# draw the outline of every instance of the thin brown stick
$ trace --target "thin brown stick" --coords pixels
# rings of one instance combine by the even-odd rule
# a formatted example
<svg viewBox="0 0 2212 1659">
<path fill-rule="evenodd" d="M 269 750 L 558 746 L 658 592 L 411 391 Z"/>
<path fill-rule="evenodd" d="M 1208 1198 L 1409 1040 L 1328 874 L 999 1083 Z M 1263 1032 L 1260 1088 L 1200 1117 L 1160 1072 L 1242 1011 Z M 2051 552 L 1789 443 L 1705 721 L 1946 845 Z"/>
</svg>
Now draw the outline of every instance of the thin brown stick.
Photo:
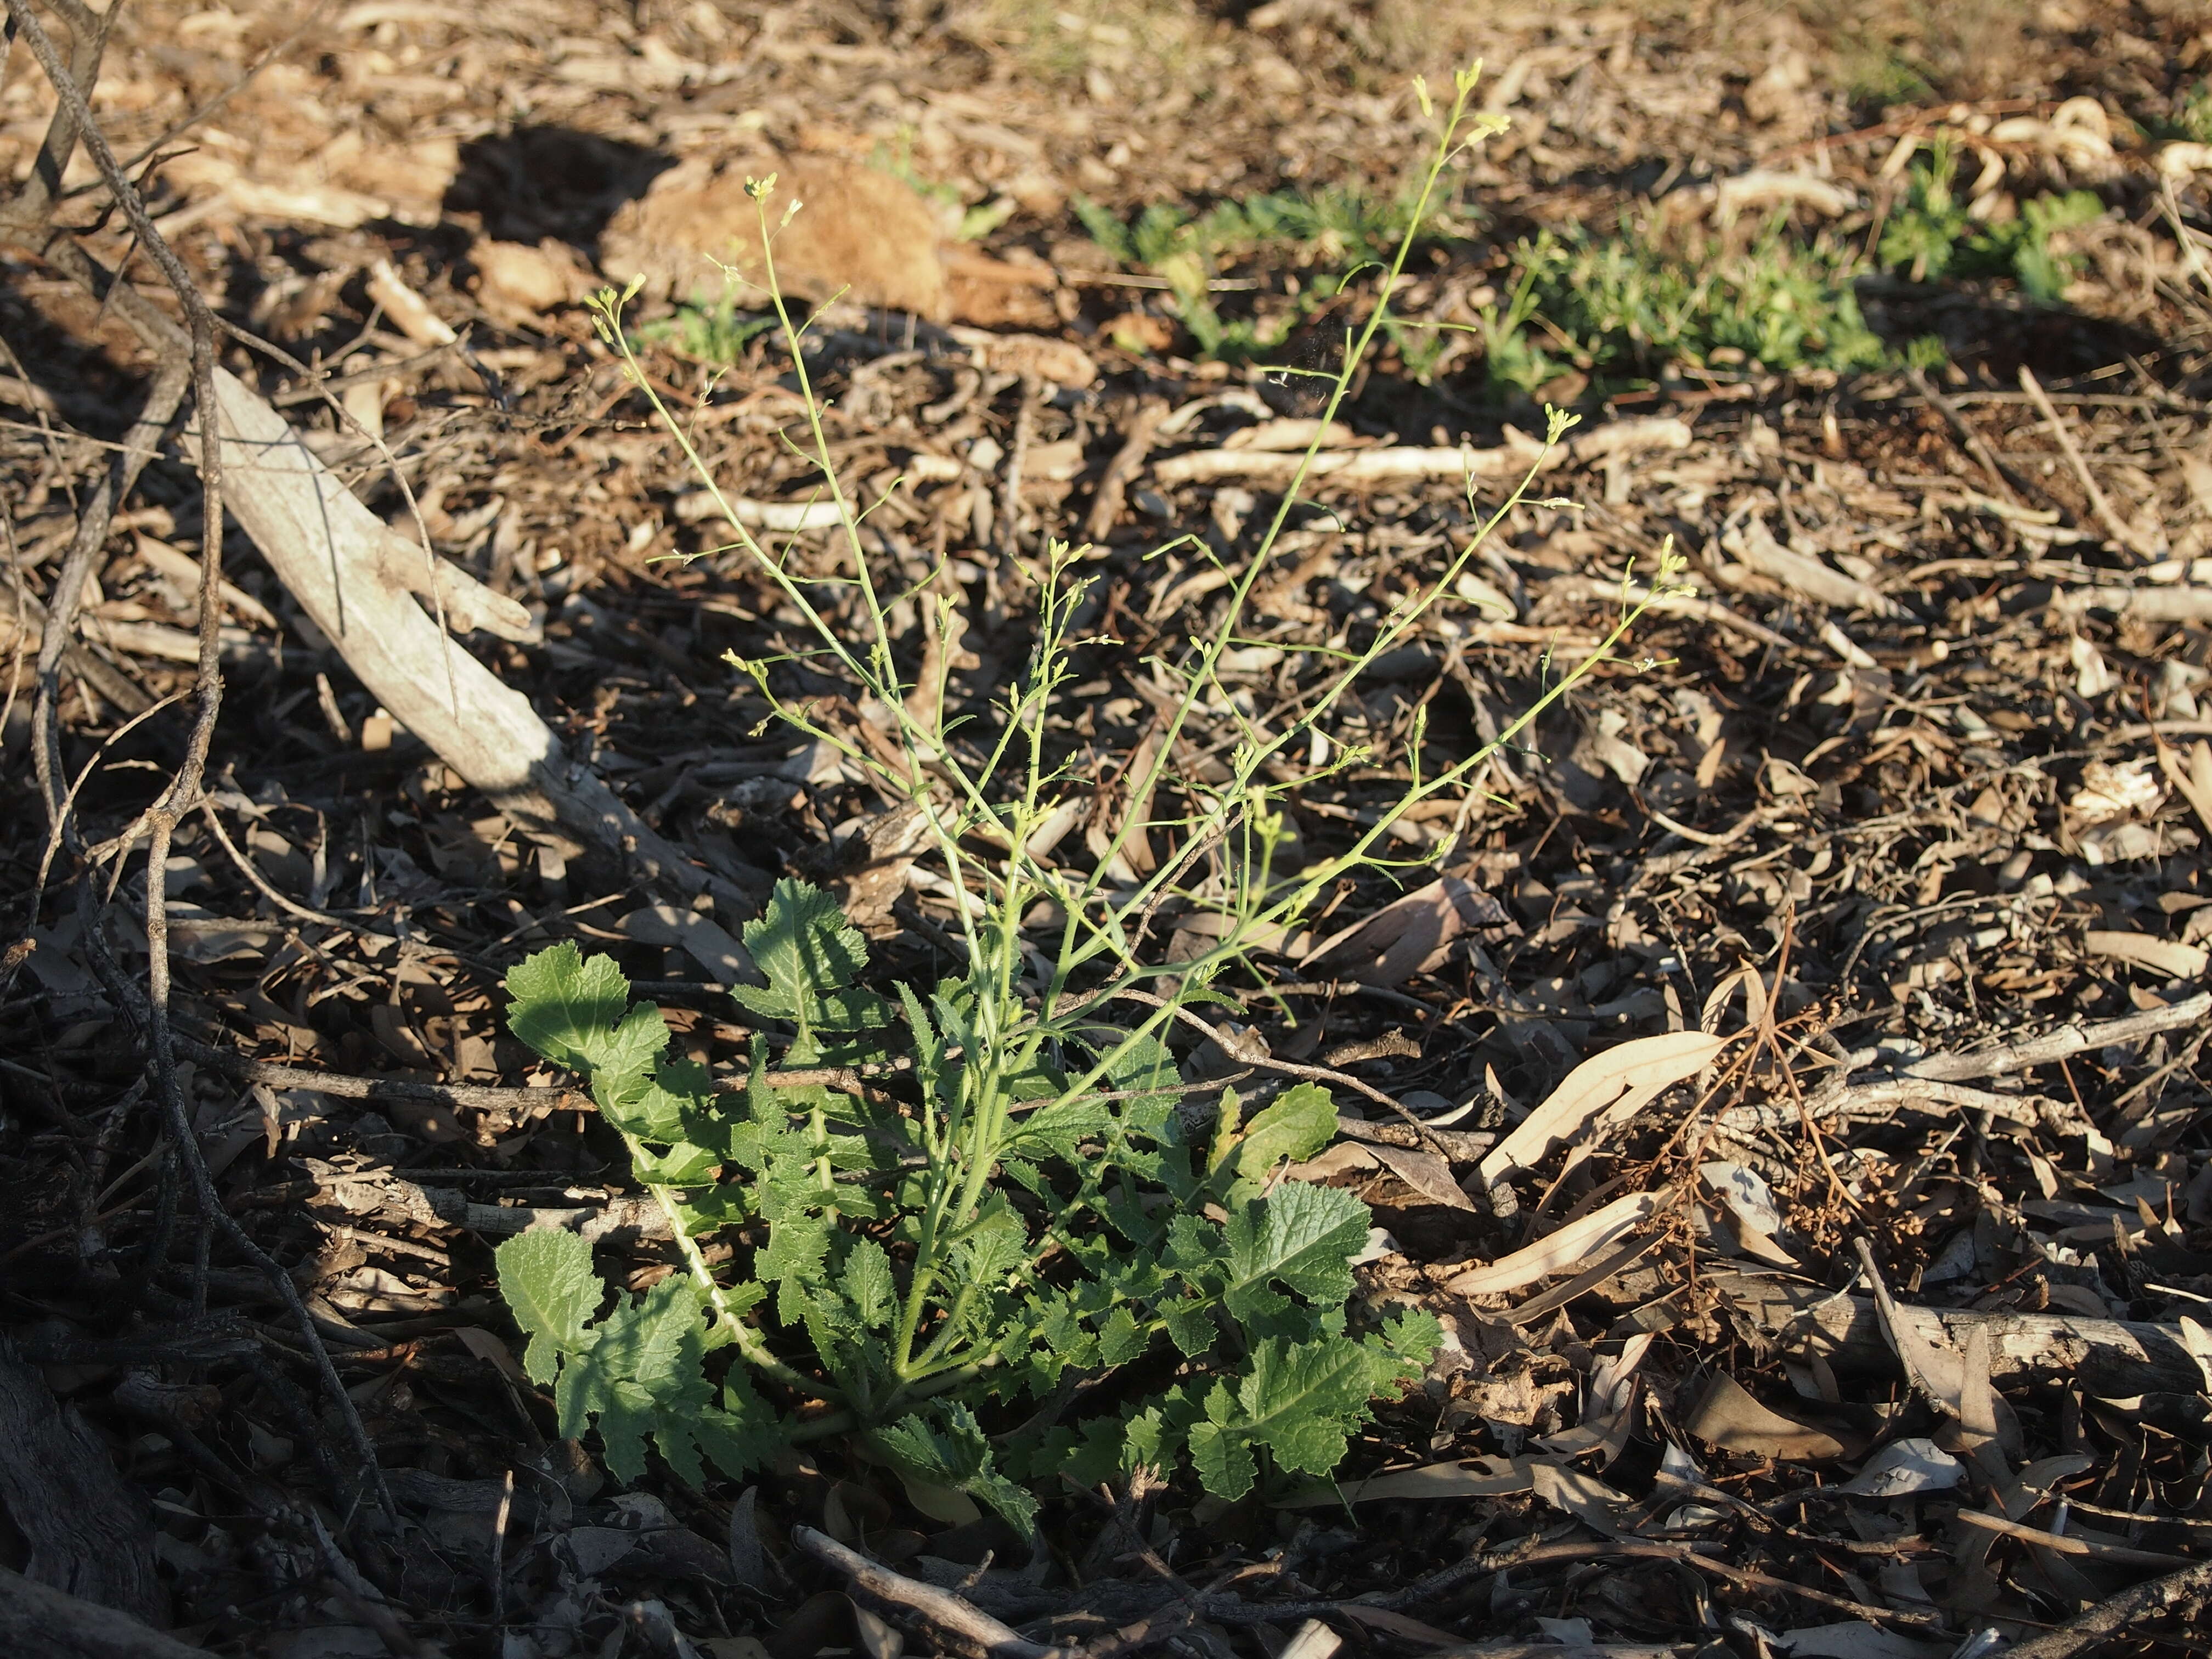
<svg viewBox="0 0 2212 1659">
<path fill-rule="evenodd" d="M 1045 1645 L 1030 1640 L 951 1591 L 895 1573 L 811 1527 L 794 1527 L 791 1540 L 799 1549 L 846 1575 L 854 1587 L 875 1600 L 903 1610 L 991 1659 L 1078 1659 L 1083 1650 Z"/>
<path fill-rule="evenodd" d="M 1231 1054 L 1249 1066 L 1299 1079 L 1329 1084 L 1351 1090 L 1387 1107 L 1418 1130 L 1427 1129 L 1422 1119 L 1389 1094 L 1349 1074 L 1326 1067 L 1248 1054 L 1231 1038 L 1190 1010 L 1170 1003 L 1169 1000 L 1131 988 L 1112 988 L 1100 997 L 1134 1000 L 1156 1008 L 1169 1008 L 1175 1018 L 1215 1042 L 1225 1054 Z"/>
<path fill-rule="evenodd" d="M 1128 417 L 1122 442 L 1100 478 L 1085 522 L 1085 532 L 1094 544 L 1107 541 L 1120 518 L 1129 485 L 1139 473 L 1153 446 L 1158 427 L 1170 411 L 1166 400 L 1154 398 L 1141 402 Z"/>
<path fill-rule="evenodd" d="M 65 99 L 58 105 L 24 185 L 0 212 L 0 227 L 25 230 L 46 225 L 60 194 L 63 177 L 78 143 L 82 102 L 73 107 Z M 105 16 L 94 13 L 80 0 L 52 0 L 53 9 L 61 15 L 70 33 L 72 58 L 66 72 L 75 86 L 89 86 L 98 76 L 111 21 L 121 13 L 113 6 Z M 21 14 L 9 6 L 9 33 L 11 40 L 21 26 Z M 42 56 L 40 66 L 53 73 Z"/>
<path fill-rule="evenodd" d="M 2164 550 L 2149 545 L 2122 520 L 2094 478 L 2065 421 L 2055 408 L 2031 368 L 2023 362 L 2019 372 L 2021 384 L 2054 434 L 2065 458 L 2083 489 L 2094 516 L 2117 546 L 2148 562 L 2162 556 Z"/>
<path fill-rule="evenodd" d="M 2025 506 L 2021 492 L 2027 486 L 2000 461 L 1985 440 L 1954 401 L 1936 388 L 1922 368 L 1910 368 L 1906 376 L 1930 406 L 1937 409 L 1976 461 L 1980 464 L 2002 496 L 2015 506 Z"/>
<path fill-rule="evenodd" d="M 531 1111 L 539 1107 L 559 1110 L 596 1110 L 592 1101 L 583 1091 L 558 1086 L 520 1087 L 428 1084 L 404 1079 L 349 1075 L 249 1059 L 210 1045 L 179 1037 L 176 1046 L 182 1054 L 241 1080 L 273 1088 L 312 1090 L 339 1098 L 417 1102 L 481 1110 Z"/>
<path fill-rule="evenodd" d="M 85 580 L 106 539 L 113 513 L 134 487 L 143 469 L 153 459 L 161 438 L 180 406 L 190 380 L 189 364 L 179 358 L 164 356 L 139 416 L 93 495 L 80 507 L 77 527 L 50 591 L 35 672 L 33 763 L 51 824 L 66 838 L 69 817 L 59 793 L 60 757 L 58 730 L 59 668 L 74 639 L 74 624 Z"/>
<path fill-rule="evenodd" d="M 1994 1516 L 1961 1508 L 1954 1518 L 1962 1524 L 2013 1538 L 2063 1554 L 2117 1565 L 2171 1568 L 2208 1565 L 2184 1556 L 2053 1533 Z"/>
<path fill-rule="evenodd" d="M 228 835 L 211 797 L 203 794 L 198 804 L 203 816 L 227 854 L 257 890 L 282 910 L 299 919 L 343 932 L 386 939 L 395 937 L 380 929 L 370 928 L 297 902 L 274 887 L 251 859 Z"/>
</svg>

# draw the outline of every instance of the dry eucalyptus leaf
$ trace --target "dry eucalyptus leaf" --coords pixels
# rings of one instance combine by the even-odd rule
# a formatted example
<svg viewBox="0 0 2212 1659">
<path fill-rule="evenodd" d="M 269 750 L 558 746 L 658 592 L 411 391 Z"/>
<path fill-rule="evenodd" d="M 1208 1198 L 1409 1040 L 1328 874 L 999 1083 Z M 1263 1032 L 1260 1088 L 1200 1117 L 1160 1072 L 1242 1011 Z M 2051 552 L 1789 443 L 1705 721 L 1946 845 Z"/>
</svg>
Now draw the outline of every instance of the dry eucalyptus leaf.
<svg viewBox="0 0 2212 1659">
<path fill-rule="evenodd" d="M 1576 1067 L 1553 1093 L 1486 1157 L 1479 1169 L 1486 1183 L 1498 1181 L 1514 1170 L 1532 1168 L 1558 1145 L 1574 1141 L 1600 1115 L 1610 1113 L 1625 1121 L 1672 1084 L 1694 1076 L 1729 1040 L 1701 1031 L 1680 1031 L 1634 1040 L 1619 1045 Z"/>
<path fill-rule="evenodd" d="M 1532 1490 L 1532 1470 L 1540 1459 L 1486 1457 L 1449 1462 L 1441 1462 L 1386 1474 L 1322 1492 L 1300 1493 L 1276 1502 L 1272 1507 L 1285 1509 L 1332 1507 L 1341 1504 L 1401 1498 L 1497 1498 L 1517 1495 Z"/>
<path fill-rule="evenodd" d="M 1477 1208 L 1453 1177 L 1449 1164 L 1436 1153 L 1378 1144 L 1369 1148 L 1374 1157 L 1426 1202 L 1472 1212 Z"/>
<path fill-rule="evenodd" d="M 1443 1288 L 1461 1296 L 1503 1295 L 1567 1268 L 1629 1236 L 1657 1214 L 1662 1200 L 1661 1194 L 1638 1193 L 1628 1194 L 1564 1226 L 1548 1237 L 1481 1267 L 1455 1275 Z"/>
<path fill-rule="evenodd" d="M 1827 1461 L 1845 1455 L 1845 1447 L 1832 1435 L 1777 1413 L 1757 1400 L 1726 1373 L 1719 1373 L 1681 1424 L 1686 1431 L 1723 1450 L 1777 1459 Z"/>
<path fill-rule="evenodd" d="M 1341 977 L 1382 988 L 1395 987 L 1442 964 L 1453 941 L 1467 932 L 1508 926 L 1509 918 L 1496 899 L 1462 878 L 1446 875 L 1401 897 L 1355 925 L 1337 933 L 1309 952 L 1300 963 L 1302 970 L 1316 977 Z"/>
<path fill-rule="evenodd" d="M 1952 1489 L 1964 1479 L 1965 1466 L 1925 1437 L 1899 1439 L 1876 1452 L 1857 1475 L 1835 1490 L 1859 1496 L 1887 1498 Z"/>
</svg>

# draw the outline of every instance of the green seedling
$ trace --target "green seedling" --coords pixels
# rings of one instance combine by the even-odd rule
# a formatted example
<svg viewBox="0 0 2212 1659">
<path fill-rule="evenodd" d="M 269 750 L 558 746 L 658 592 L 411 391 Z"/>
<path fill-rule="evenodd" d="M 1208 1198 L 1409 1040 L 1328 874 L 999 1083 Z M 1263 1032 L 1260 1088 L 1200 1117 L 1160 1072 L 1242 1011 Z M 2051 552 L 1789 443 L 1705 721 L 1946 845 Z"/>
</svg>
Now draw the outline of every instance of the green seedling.
<svg viewBox="0 0 2212 1659">
<path fill-rule="evenodd" d="M 1942 278 L 2011 278 L 2031 300 L 2056 305 L 2081 271 L 2080 258 L 2053 246 L 2054 235 L 2098 222 L 2106 212 L 2101 199 L 2087 190 L 2037 196 L 2022 202 L 2016 219 L 1984 224 L 1972 218 L 1956 189 L 1954 159 L 1948 144 L 1937 142 L 1926 161 L 1913 164 L 1901 199 L 1885 223 L 1878 250 L 1881 264 L 1918 283 Z"/>
<path fill-rule="evenodd" d="M 1493 386 L 1530 392 L 1570 367 L 1607 385 L 1651 378 L 1674 364 L 1750 363 L 1777 373 L 1810 368 L 1844 369 L 1873 366 L 1885 360 L 1883 345 L 1866 325 L 1850 285 L 1851 256 L 1826 243 L 1795 244 L 1778 222 L 1747 246 L 1734 251 L 1701 240 L 1672 248 L 1640 227 L 1601 238 L 1580 227 L 1524 240 L 1516 248 L 1510 298 L 1484 318 L 1487 371 Z"/>
</svg>

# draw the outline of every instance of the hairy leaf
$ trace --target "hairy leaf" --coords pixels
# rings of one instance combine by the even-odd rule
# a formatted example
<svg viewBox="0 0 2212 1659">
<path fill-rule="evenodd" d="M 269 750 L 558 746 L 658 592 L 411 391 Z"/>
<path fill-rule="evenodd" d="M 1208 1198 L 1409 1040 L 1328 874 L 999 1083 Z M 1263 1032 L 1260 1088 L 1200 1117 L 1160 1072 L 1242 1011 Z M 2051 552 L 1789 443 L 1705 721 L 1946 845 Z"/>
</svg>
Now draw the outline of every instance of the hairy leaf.
<svg viewBox="0 0 2212 1659">
<path fill-rule="evenodd" d="M 1075 1161 L 1080 1142 L 1104 1134 L 1115 1118 L 1107 1103 L 1079 1097 L 1056 1101 L 1032 1113 L 1021 1121 L 1010 1145 L 1041 1153 L 1048 1152 L 1066 1161 Z"/>
<path fill-rule="evenodd" d="M 603 1107 L 608 1098 L 622 1099 L 650 1071 L 666 1044 L 667 1030 L 659 1012 L 648 1005 L 628 1006 L 629 982 L 609 957 L 582 958 L 572 940 L 541 951 L 508 971 L 504 984 L 511 998 L 509 1024 L 515 1035 L 548 1059 L 588 1076 Z"/>
<path fill-rule="evenodd" d="M 592 1268 L 590 1245 L 575 1234 L 556 1229 L 537 1228 L 514 1235 L 494 1251 L 501 1292 L 530 1340 L 523 1362 L 528 1376 L 543 1385 L 553 1382 L 557 1354 L 580 1350 L 586 1345 L 586 1323 L 602 1299 L 603 1288 Z"/>
<path fill-rule="evenodd" d="M 1426 1355 L 1419 1351 L 1429 1331 L 1441 1329 L 1429 1315 L 1425 1328 L 1393 1329 L 1360 1341 L 1337 1336 L 1300 1344 L 1273 1338 L 1254 1347 L 1251 1369 L 1234 1389 L 1218 1382 L 1206 1397 L 1206 1420 L 1191 1428 L 1190 1448 L 1194 1463 L 1209 1491 L 1232 1499 L 1243 1497 L 1254 1484 L 1254 1447 L 1264 1445 L 1284 1470 L 1326 1474 L 1343 1459 L 1349 1434 L 1368 1419 L 1370 1401 L 1422 1369 Z"/>
<path fill-rule="evenodd" d="M 874 1239 L 863 1237 L 855 1243 L 845 1260 L 842 1289 L 865 1328 L 879 1330 L 887 1328 L 896 1306 L 896 1296 L 889 1255 Z"/>
<path fill-rule="evenodd" d="M 535 1381 L 553 1383 L 560 1433 L 573 1439 L 596 1424 L 609 1471 L 627 1483 L 642 1477 L 649 1438 L 680 1479 L 696 1486 L 702 1479 L 701 1449 L 726 1472 L 737 1476 L 768 1460 L 785 1437 L 772 1414 L 738 1379 L 718 1409 L 702 1367 L 708 1346 L 704 1290 L 689 1277 L 666 1279 L 637 1298 L 619 1297 L 604 1320 L 587 1325 L 601 1287 L 591 1272 L 589 1247 L 574 1234 L 539 1229 L 508 1239 L 495 1253 L 502 1293 L 532 1339 L 525 1364 Z"/>
<path fill-rule="evenodd" d="M 1291 1181 L 1232 1212 L 1225 1231 L 1228 1260 L 1224 1304 L 1242 1322 L 1280 1310 L 1285 1301 L 1269 1287 L 1278 1282 L 1316 1304 L 1331 1307 L 1346 1301 L 1354 1285 L 1347 1258 L 1364 1248 L 1371 1215 L 1354 1194 L 1340 1189 Z"/>
<path fill-rule="evenodd" d="M 921 1480 L 959 1489 L 990 1506 L 1025 1538 L 1033 1531 L 1040 1504 L 1033 1495 L 1006 1477 L 997 1468 L 989 1443 L 970 1409 L 963 1404 L 935 1405 L 926 1413 L 916 1413 L 876 1431 L 877 1443 L 908 1474 Z"/>
<path fill-rule="evenodd" d="M 671 1144 L 694 1138 L 694 1130 L 705 1127 L 716 1115 L 716 1097 L 712 1077 L 704 1066 L 687 1059 L 660 1062 L 628 1083 L 612 1087 L 601 1086 L 595 1079 L 594 1097 L 611 1125 L 644 1141 Z"/>
<path fill-rule="evenodd" d="M 1315 1157 L 1335 1138 L 1338 1117 L 1329 1091 L 1316 1084 L 1304 1081 L 1290 1089 L 1243 1127 L 1234 1149 L 1236 1173 L 1245 1178 L 1261 1177 L 1284 1159 L 1297 1161 Z"/>
<path fill-rule="evenodd" d="M 564 940 L 532 956 L 509 970 L 503 985 L 512 1000 L 507 1017 L 514 1034 L 550 1060 L 580 1073 L 592 1069 L 593 1048 L 603 1041 L 605 1032 L 619 1024 L 629 1006 L 629 983 L 611 958 L 601 956 L 585 960 L 574 942 Z"/>
<path fill-rule="evenodd" d="M 890 1006 L 873 994 L 850 988 L 868 959 L 865 939 L 848 921 L 834 897 L 806 884 L 787 878 L 777 882 L 764 915 L 744 926 L 744 940 L 769 982 L 766 988 L 733 985 L 730 994 L 744 1007 L 764 1017 L 792 1020 L 805 1032 L 819 1027 L 840 1031 L 887 1024 Z"/>
</svg>

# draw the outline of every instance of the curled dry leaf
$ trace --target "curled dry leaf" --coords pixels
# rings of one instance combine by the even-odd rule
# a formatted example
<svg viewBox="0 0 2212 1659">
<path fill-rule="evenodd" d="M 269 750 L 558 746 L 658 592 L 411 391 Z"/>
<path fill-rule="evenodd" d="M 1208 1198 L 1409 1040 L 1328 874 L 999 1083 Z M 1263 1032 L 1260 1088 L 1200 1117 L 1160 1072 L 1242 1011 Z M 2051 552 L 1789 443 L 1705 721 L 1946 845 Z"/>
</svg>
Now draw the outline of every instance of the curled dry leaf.
<svg viewBox="0 0 2212 1659">
<path fill-rule="evenodd" d="M 1706 1187 L 1722 1204 L 1727 1224 L 1742 1252 L 1778 1266 L 1794 1266 L 1797 1259 L 1775 1240 L 1782 1227 L 1782 1217 L 1766 1182 L 1754 1170 L 1736 1162 L 1717 1161 L 1700 1165 L 1700 1175 Z"/>
<path fill-rule="evenodd" d="M 2204 974 L 2212 957 L 2203 947 L 2126 930 L 2090 930 L 2084 935 L 2084 947 L 2089 955 L 2129 963 L 2173 979 L 2195 978 Z"/>
<path fill-rule="evenodd" d="M 1436 1153 L 1377 1144 L 1366 1150 L 1426 1202 L 1469 1211 L 1477 1208 L 1453 1177 L 1449 1164 Z"/>
<path fill-rule="evenodd" d="M 1335 976 L 1382 988 L 1395 988 L 1443 963 L 1453 942 L 1468 931 L 1508 926 L 1510 920 L 1497 900 L 1459 877 L 1445 876 L 1404 896 L 1359 922 L 1326 939 L 1302 960 L 1301 969 L 1318 977 Z"/>
<path fill-rule="evenodd" d="M 1886 1498 L 1951 1489 L 1960 1484 L 1965 1474 L 1964 1465 L 1925 1437 L 1911 1437 L 1895 1441 L 1875 1454 L 1857 1475 L 1837 1489 L 1852 1495 Z"/>
<path fill-rule="evenodd" d="M 1657 1214 L 1665 1195 L 1641 1193 L 1627 1194 L 1595 1212 L 1566 1224 L 1548 1237 L 1486 1265 L 1456 1275 L 1444 1285 L 1445 1291 L 1461 1296 L 1503 1295 L 1563 1270 L 1626 1237 Z"/>
<path fill-rule="evenodd" d="M 1634 1040 L 1619 1045 L 1576 1067 L 1553 1093 L 1484 1159 L 1479 1169 L 1486 1183 L 1495 1182 L 1516 1169 L 1530 1169 L 1558 1145 L 1575 1141 L 1602 1114 L 1614 1121 L 1626 1121 L 1669 1085 L 1694 1075 L 1711 1061 L 1729 1039 L 1700 1031 L 1680 1031 Z"/>
<path fill-rule="evenodd" d="M 1604 1535 L 1626 1539 L 1637 1534 L 1619 1518 L 1634 1510 L 1633 1502 L 1621 1492 L 1593 1476 L 1560 1464 L 1540 1461 L 1531 1467 L 1532 1486 L 1536 1496 Z"/>
<path fill-rule="evenodd" d="M 1773 1411 L 1748 1393 L 1731 1376 L 1720 1372 L 1681 1423 L 1686 1431 L 1723 1450 L 1776 1459 L 1826 1461 L 1845 1456 L 1847 1449 L 1834 1436 Z"/>
<path fill-rule="evenodd" d="M 1543 1459 L 1483 1456 L 1400 1470 L 1319 1491 L 1297 1493 L 1273 1503 L 1277 1509 L 1305 1509 L 1395 1498 L 1503 1498 L 1532 1491 L 1534 1467 Z"/>
</svg>

